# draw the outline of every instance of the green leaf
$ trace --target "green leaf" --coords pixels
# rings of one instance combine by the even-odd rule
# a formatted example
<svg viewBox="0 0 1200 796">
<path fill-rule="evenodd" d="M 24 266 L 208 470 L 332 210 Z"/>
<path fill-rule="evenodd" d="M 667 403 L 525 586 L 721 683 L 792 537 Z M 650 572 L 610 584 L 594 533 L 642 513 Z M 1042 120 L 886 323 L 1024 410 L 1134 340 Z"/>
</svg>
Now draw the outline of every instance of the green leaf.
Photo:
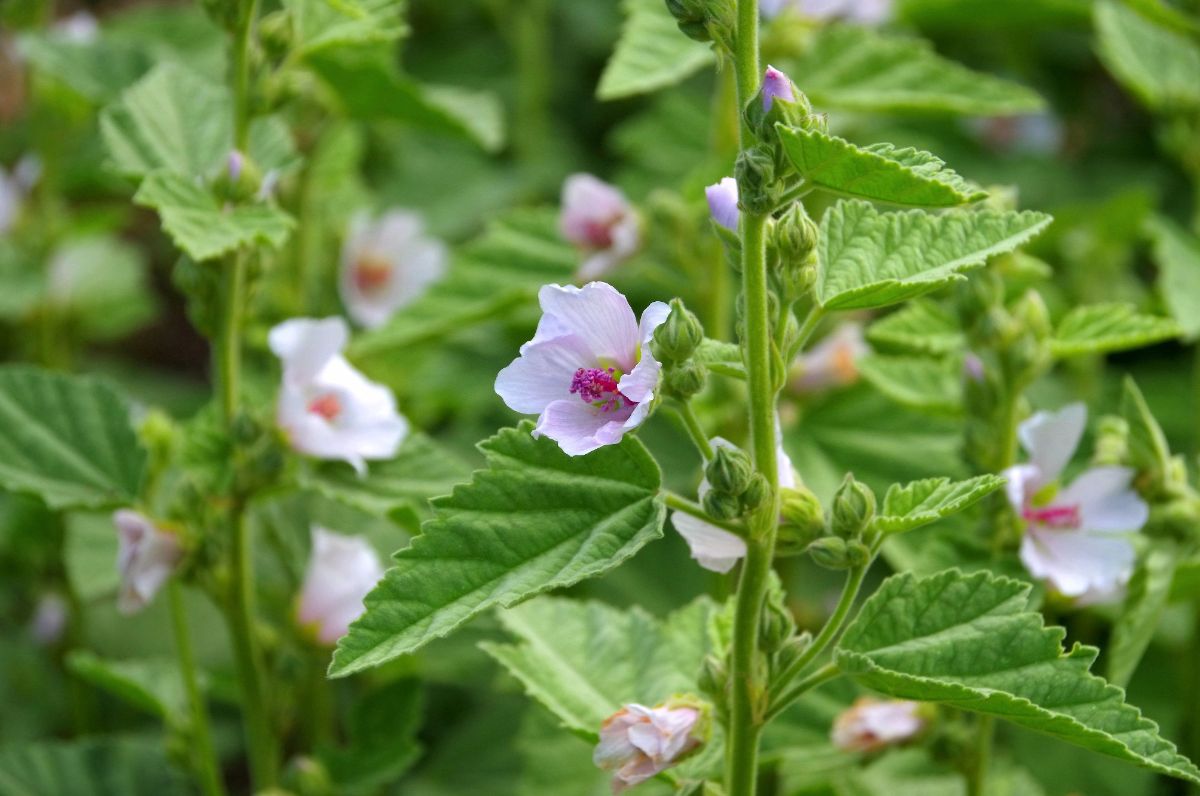
<svg viewBox="0 0 1200 796">
<path fill-rule="evenodd" d="M 194 260 L 199 261 L 214 259 L 243 247 L 262 245 L 278 248 L 286 241 L 295 223 L 289 215 L 267 204 L 221 206 L 213 195 L 187 178 L 160 171 L 146 177 L 134 197 L 134 203 L 154 208 L 160 215 L 164 229 L 178 247 Z"/>
<path fill-rule="evenodd" d="M 1045 628 L 1041 615 L 1028 610 L 1030 585 L 984 572 L 967 575 L 954 569 L 922 579 L 907 573 L 890 577 L 864 605 L 838 646 L 836 665 L 868 687 L 893 697 L 930 701 L 998 717 L 1075 744 L 1200 785 L 1200 770 L 1158 734 L 1158 726 L 1125 703 L 1123 691 L 1089 672 L 1098 651 L 1076 644 L 1068 651 L 1062 650 L 1063 628 Z"/>
<path fill-rule="evenodd" d="M 75 650 L 66 658 L 66 666 L 73 674 L 95 686 L 109 692 L 136 707 L 168 722 L 188 724 L 189 708 L 178 665 L 170 660 L 106 660 L 87 650 Z"/>
<path fill-rule="evenodd" d="M 422 686 L 416 679 L 404 679 L 391 682 L 361 694 L 353 706 L 349 718 L 349 742 L 345 747 L 321 749 L 319 756 L 336 785 L 338 794 L 373 794 L 395 780 L 413 765 L 422 750 L 415 736 L 420 725 L 422 704 Z"/>
<path fill-rule="evenodd" d="M 290 15 L 294 37 L 293 54 L 300 57 L 325 49 L 368 45 L 392 42 L 404 35 L 408 29 L 400 15 L 403 4 L 397 0 L 285 0 L 284 5 Z"/>
<path fill-rule="evenodd" d="M 81 332 L 90 340 L 107 340 L 121 337 L 140 327 L 152 318 L 156 309 L 155 299 L 147 284 L 145 258 L 141 250 L 113 236 L 89 236 L 68 240 L 55 250 L 49 269 L 46 300 L 51 310 L 69 315 L 79 324 Z"/>
<path fill-rule="evenodd" d="M 916 481 L 903 485 L 895 484 L 890 487 L 884 497 L 880 511 L 873 520 L 873 527 L 886 534 L 911 530 L 962 511 L 1003 486 L 1006 480 L 1002 477 L 989 474 L 955 482 L 948 478 L 933 478 Z"/>
<path fill-rule="evenodd" d="M 859 147 L 843 139 L 817 131 L 785 127 L 780 124 L 777 128 L 786 155 L 807 183 L 842 196 L 915 207 L 948 207 L 981 200 L 988 195 L 985 191 L 969 183 L 932 154 L 912 148 L 899 148 L 887 143 Z"/>
<path fill-rule="evenodd" d="M 102 739 L 67 742 L 48 742 L 24 746 L 10 746 L 0 749 L 0 792 L 6 796 L 159 796 L 183 796 L 192 792 L 187 782 L 171 768 L 163 742 L 109 737 Z"/>
<path fill-rule="evenodd" d="M 1028 88 L 964 67 L 937 54 L 929 43 L 918 39 L 886 36 L 859 26 L 835 25 L 822 29 L 808 52 L 788 64 L 788 72 L 814 103 L 835 108 L 873 112 L 930 112 L 975 115 L 1004 115 L 1036 111 L 1044 107 L 1041 98 Z"/>
<path fill-rule="evenodd" d="M 434 515 L 410 547 L 395 554 L 395 565 L 366 599 L 366 611 L 339 643 L 330 671 L 332 676 L 345 676 L 413 651 L 495 605 L 509 607 L 534 594 L 570 585 L 619 565 L 649 541 L 661 536 L 666 509 L 658 494 L 661 475 L 654 460 L 638 440 L 630 436 L 585 456 L 567 457 L 551 439 L 531 437 L 533 424 L 527 421 L 514 429 L 506 429 L 479 445 L 489 465 L 451 495 L 434 502 Z"/>
<path fill-rule="evenodd" d="M 621 0 L 626 17 L 619 41 L 600 78 L 596 96 L 602 100 L 613 100 L 654 91 L 678 83 L 715 59 L 709 47 L 685 36 L 662 0 Z"/>
<path fill-rule="evenodd" d="M 596 602 L 541 597 L 499 615 L 502 625 L 520 641 L 515 644 L 483 643 L 482 648 L 522 682 L 527 692 L 550 710 L 566 728 L 590 738 L 596 738 L 601 723 L 627 702 L 655 705 L 676 693 L 697 692 L 696 678 L 705 655 L 710 651 L 708 627 L 715 605 L 703 597 L 660 622 L 636 606 L 625 611 Z"/>
<path fill-rule="evenodd" d="M 857 366 L 861 375 L 881 392 L 899 403 L 919 410 L 952 414 L 962 412 L 962 364 L 956 359 L 950 358 L 939 360 L 923 357 L 893 356 L 870 354 L 858 360 Z"/>
<path fill-rule="evenodd" d="M 1172 455 L 1166 436 L 1157 420 L 1151 412 L 1141 391 L 1132 377 L 1126 376 L 1123 382 L 1121 406 L 1121 415 L 1128 425 L 1127 446 L 1129 464 L 1140 472 L 1154 474 L 1156 480 L 1160 480 L 1172 469 Z"/>
<path fill-rule="evenodd" d="M 1067 313 L 1059 323 L 1051 342 L 1051 350 L 1056 357 L 1103 353 L 1141 347 L 1178 337 L 1181 331 L 1175 320 L 1139 313 L 1132 304 L 1114 303 L 1100 303 L 1076 307 Z"/>
<path fill-rule="evenodd" d="M 0 485 L 11 490 L 36 494 L 54 509 L 119 506 L 133 503 L 138 493 L 146 457 L 131 427 L 129 406 L 109 385 L 92 379 L 53 373 L 28 366 L 0 366 Z"/>
<path fill-rule="evenodd" d="M 936 215 L 915 211 L 880 213 L 865 201 L 839 201 L 822 217 L 818 250 L 819 268 L 815 290 L 819 303 L 827 309 L 877 308 L 922 295 L 964 278 L 960 272 L 983 265 L 988 257 L 1015 249 L 1042 231 L 1052 221 L 1048 215 L 1031 211 L 1005 212 L 988 209 L 952 211 Z"/>
<path fill-rule="evenodd" d="M 1153 547 L 1139 562 L 1129 582 L 1126 596 L 1106 650 L 1107 660 L 1107 679 L 1116 686 L 1125 687 L 1135 672 L 1156 631 L 1168 601 L 1179 555 L 1178 551 L 1168 547 Z"/>
<path fill-rule="evenodd" d="M 1192 342 L 1200 336 L 1200 240 L 1169 220 L 1160 216 L 1148 220 L 1146 227 L 1152 241 L 1154 258 L 1159 268 L 1158 288 L 1169 312 L 1182 329 L 1183 338 Z"/>
<path fill-rule="evenodd" d="M 154 65 L 150 55 L 133 42 L 100 40 L 84 43 L 66 40 L 51 31 L 24 35 L 19 39 L 20 51 L 35 71 L 59 81 L 91 102 L 104 103 L 117 99 L 121 91 L 132 84 Z"/>
<path fill-rule="evenodd" d="M 965 339 L 954 316 L 941 305 L 931 300 L 915 300 L 869 325 L 866 333 L 869 343 L 878 348 L 894 349 L 915 354 L 942 355 L 959 352 L 965 345 Z"/>
<path fill-rule="evenodd" d="M 1200 45 L 1185 36 L 1151 22 L 1138 13 L 1117 2 L 1105 1 L 1096 3 L 1094 14 L 1099 55 L 1111 72 L 1147 105 L 1158 110 L 1179 110 L 1200 107 Z"/>
</svg>

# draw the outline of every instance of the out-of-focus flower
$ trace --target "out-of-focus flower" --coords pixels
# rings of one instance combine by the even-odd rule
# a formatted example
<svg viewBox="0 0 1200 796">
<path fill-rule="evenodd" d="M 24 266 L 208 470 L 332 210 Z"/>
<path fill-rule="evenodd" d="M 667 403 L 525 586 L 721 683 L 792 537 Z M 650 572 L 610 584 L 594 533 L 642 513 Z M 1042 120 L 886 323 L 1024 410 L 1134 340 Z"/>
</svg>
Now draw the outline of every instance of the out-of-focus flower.
<svg viewBox="0 0 1200 796">
<path fill-rule="evenodd" d="M 142 514 L 124 508 L 114 513 L 113 520 L 118 533 L 118 555 L 117 564 L 121 579 L 117 607 L 122 614 L 133 614 L 143 609 L 153 598 L 173 573 L 184 553 L 176 535 L 158 527 Z"/>
<path fill-rule="evenodd" d="M 88 12 L 81 10 L 55 22 L 52 27 L 52 35 L 57 39 L 75 44 L 89 44 L 95 42 L 99 35 L 99 24 L 95 16 Z"/>
<path fill-rule="evenodd" d="M 798 15 L 817 20 L 843 19 L 865 25 L 878 25 L 888 20 L 892 13 L 893 0 L 760 0 L 760 14 L 767 19 L 772 19 L 786 11 L 793 11 Z"/>
<path fill-rule="evenodd" d="M 857 700 L 853 706 L 840 714 L 832 726 L 831 740 L 837 748 L 847 751 L 872 752 L 887 746 L 903 742 L 913 737 L 923 729 L 925 722 L 920 713 L 919 702 L 892 700 L 882 701 L 864 697 Z"/>
<path fill-rule="evenodd" d="M 1149 517 L 1149 508 L 1131 487 L 1134 470 L 1117 466 L 1092 467 L 1061 490 L 1059 478 L 1081 440 L 1088 414 L 1085 405 L 1075 402 L 1056 412 L 1038 412 L 1019 426 L 1021 444 L 1029 454 L 1031 462 L 1006 469 L 1008 500 L 1027 526 L 1020 550 L 1021 560 L 1033 576 L 1046 581 L 1054 590 L 1083 604 L 1111 601 L 1120 597 L 1133 569 L 1136 553 L 1128 534 L 1139 531 Z"/>
<path fill-rule="evenodd" d="M 963 376 L 977 382 L 983 382 L 986 374 L 985 367 L 982 359 L 977 355 L 971 352 L 967 352 L 964 357 L 963 362 Z"/>
<path fill-rule="evenodd" d="M 844 322 L 810 351 L 798 358 L 794 367 L 798 374 L 792 381 L 793 388 L 801 392 L 815 392 L 835 387 L 846 386 L 855 382 L 859 375 L 857 361 L 870 351 L 864 339 L 861 325 L 854 322 Z"/>
<path fill-rule="evenodd" d="M 692 556 L 702 568 L 719 573 L 728 573 L 738 561 L 746 555 L 746 542 L 737 535 L 691 515 L 676 511 L 671 514 L 672 524 L 688 544 Z M 796 487 L 796 476 L 790 459 L 780 444 L 777 449 L 778 477 L 778 488 L 791 489 Z M 711 488 L 708 478 L 703 478 L 698 488 L 698 497 L 702 501 Z M 734 447 L 726 440 L 718 437 L 711 440 L 712 447 Z"/>
<path fill-rule="evenodd" d="M 661 367 L 652 355 L 650 343 L 655 329 L 667 319 L 670 309 L 666 303 L 654 302 L 645 309 L 639 323 L 624 295 L 604 282 L 593 282 L 582 287 L 547 285 L 538 294 L 543 314 L 533 339 L 521 346 L 520 356 L 498 374 L 494 389 L 510 408 L 520 413 L 540 415 L 533 435 L 550 437 L 570 456 L 586 454 L 602 446 L 619 442 L 625 433 L 639 426 L 648 415 L 658 385 Z"/>
<path fill-rule="evenodd" d="M 37 182 L 41 173 L 41 163 L 35 155 L 25 155 L 13 166 L 10 173 L 0 166 L 0 235 L 6 234 L 14 225 L 19 215 L 24 201 L 29 192 Z"/>
<path fill-rule="evenodd" d="M 739 220 L 738 197 L 738 188 L 736 180 L 731 177 L 725 177 L 717 183 L 707 186 L 705 190 L 706 197 L 713 220 L 727 229 L 736 232 L 738 227 Z"/>
<path fill-rule="evenodd" d="M 666 705 L 651 708 L 630 702 L 604 721 L 600 731 L 600 740 L 594 751 L 593 760 L 598 767 L 613 774 L 612 789 L 614 794 L 619 794 L 669 768 L 703 743 L 701 735 L 704 716 L 700 708 L 684 705 L 673 707 Z"/>
<path fill-rule="evenodd" d="M 283 379 L 277 406 L 277 422 L 286 433 L 290 445 L 298 452 L 319 458 L 346 461 L 361 473 L 365 472 L 365 461 L 392 458 L 409 431 L 407 421 L 399 414 L 391 390 L 369 380 L 349 364 L 341 354 L 350 333 L 342 318 L 313 319 L 300 318 L 286 321 L 273 328 L 269 335 L 270 348 L 283 362 Z"/>
<path fill-rule="evenodd" d="M 366 540 L 360 537 L 337 534 L 315 525 L 312 529 L 312 548 L 298 604 L 297 617 L 302 625 L 311 629 L 319 643 L 330 645 L 346 634 L 350 626 L 364 611 L 364 598 L 382 577 L 384 570 L 377 553 Z"/>
<path fill-rule="evenodd" d="M 391 210 L 375 220 L 362 213 L 352 219 L 341 257 L 340 292 L 344 303 L 352 319 L 362 327 L 375 328 L 385 324 L 397 310 L 411 303 L 425 293 L 432 284 L 443 277 L 447 269 L 448 251 L 444 243 L 426 234 L 424 223 L 419 215 L 405 210 Z"/>
<path fill-rule="evenodd" d="M 563 185 L 559 227 L 564 238 L 579 247 L 587 255 L 578 272 L 580 280 L 591 280 L 605 275 L 636 252 L 641 240 L 641 222 L 635 210 L 619 189 L 589 174 L 579 173 L 568 176 Z"/>
<path fill-rule="evenodd" d="M 979 117 L 967 120 L 968 127 L 990 148 L 996 151 L 1022 153 L 1045 156 L 1055 155 L 1061 150 L 1065 136 L 1062 122 L 1050 112 L 997 117 Z"/>
<path fill-rule="evenodd" d="M 795 92 L 792 82 L 786 74 L 772 66 L 767 66 L 763 78 L 762 94 L 763 112 L 769 112 L 776 97 L 789 103 L 795 101 Z"/>
<path fill-rule="evenodd" d="M 49 591 L 41 596 L 36 606 L 30 625 L 30 632 L 36 642 L 43 646 L 52 646 L 57 644 L 62 638 L 69 619 L 69 608 L 67 602 L 62 595 Z"/>
</svg>

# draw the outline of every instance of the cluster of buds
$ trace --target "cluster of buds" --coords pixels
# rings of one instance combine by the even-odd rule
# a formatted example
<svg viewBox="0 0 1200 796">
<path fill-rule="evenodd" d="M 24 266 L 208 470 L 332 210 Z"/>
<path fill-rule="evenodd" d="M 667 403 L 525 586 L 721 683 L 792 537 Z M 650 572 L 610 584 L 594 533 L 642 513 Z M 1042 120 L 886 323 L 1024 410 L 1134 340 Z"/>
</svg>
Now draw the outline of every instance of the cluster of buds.
<svg viewBox="0 0 1200 796">
<path fill-rule="evenodd" d="M 870 559 L 870 547 L 874 540 L 872 525 L 876 511 L 876 499 L 872 490 L 866 485 L 856 480 L 852 474 L 847 474 L 835 495 L 827 526 L 827 534 L 809 544 L 808 551 L 817 565 L 836 570 L 863 567 Z"/>
<path fill-rule="evenodd" d="M 651 344 L 653 355 L 663 365 L 662 378 L 664 395 L 685 401 L 701 392 L 705 387 L 707 375 L 704 365 L 693 358 L 704 338 L 704 329 L 696 315 L 686 308 L 682 301 L 677 298 L 670 302 L 670 313 L 665 321 L 655 330 Z"/>
<path fill-rule="evenodd" d="M 705 477 L 710 488 L 703 497 L 703 505 L 707 513 L 718 520 L 729 520 L 738 518 L 758 508 L 769 495 L 770 485 L 762 474 L 755 471 L 748 455 L 743 451 L 727 443 L 716 448 L 705 469 Z"/>
<path fill-rule="evenodd" d="M 704 42 L 715 42 L 732 53 L 734 33 L 736 25 L 736 8 L 734 0 L 666 0 L 667 8 L 675 19 L 680 31 L 693 40 Z"/>
</svg>

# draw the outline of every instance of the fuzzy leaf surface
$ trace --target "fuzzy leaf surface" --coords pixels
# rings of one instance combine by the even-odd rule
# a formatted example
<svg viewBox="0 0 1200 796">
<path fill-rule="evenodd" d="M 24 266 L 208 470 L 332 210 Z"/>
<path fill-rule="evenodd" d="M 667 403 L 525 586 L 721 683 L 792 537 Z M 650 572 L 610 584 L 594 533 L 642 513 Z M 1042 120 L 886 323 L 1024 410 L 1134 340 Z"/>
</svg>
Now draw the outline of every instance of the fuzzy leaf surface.
<svg viewBox="0 0 1200 796">
<path fill-rule="evenodd" d="M 150 740 L 110 737 L 69 742 L 45 742 L 27 745 L 7 745 L 0 753 L 0 794 L 16 796 L 141 796 L 183 796 L 193 791 L 168 761 L 164 744 L 158 739 Z"/>
<path fill-rule="evenodd" d="M 551 439 L 531 437 L 533 424 L 525 421 L 516 428 L 505 429 L 480 445 L 489 467 L 475 473 L 471 483 L 457 487 L 451 495 L 434 501 L 434 515 L 411 546 L 395 554 L 395 564 L 366 599 L 366 611 L 338 644 L 330 674 L 342 676 L 374 666 L 420 648 L 430 640 L 445 636 L 467 620 L 494 606 L 509 607 L 534 594 L 569 585 L 617 566 L 661 534 L 666 510 L 658 493 L 662 477 L 657 465 L 640 441 L 630 436 L 585 456 L 567 457 Z"/>
<path fill-rule="evenodd" d="M 1186 36 L 1158 25 L 1123 4 L 1108 0 L 1096 4 L 1094 13 L 1097 35 L 1097 47 L 1101 58 L 1112 73 L 1150 108 L 1174 110 L 1200 107 L 1200 44 Z"/>
<path fill-rule="evenodd" d="M 904 573 L 889 578 L 865 604 L 839 644 L 836 654 L 837 665 L 864 685 L 889 696 L 935 702 L 1002 718 L 1036 731 L 1164 774 L 1200 784 L 1200 770 L 1159 734 L 1157 725 L 1124 701 L 1124 691 L 1089 672 L 1098 650 L 1076 644 L 1069 650 L 1063 650 L 1064 629 L 1044 626 L 1041 615 L 1028 609 L 1030 585 L 982 571 L 967 576 L 954 569 L 923 578 Z"/>
<path fill-rule="evenodd" d="M 870 325 L 866 333 L 868 341 L 877 348 L 892 349 L 916 354 L 943 355 L 959 351 L 965 344 L 965 339 L 959 326 L 952 314 L 935 301 L 919 299 L 907 304 Z"/>
<path fill-rule="evenodd" d="M 924 411 L 954 414 L 962 411 L 962 366 L 954 359 L 939 360 L 926 357 L 896 356 L 869 354 L 858 361 L 858 368 L 863 377 L 881 392 L 901 404 Z"/>
<path fill-rule="evenodd" d="M 676 84 L 713 61 L 714 55 L 704 44 L 686 37 L 679 29 L 674 18 L 661 0 L 622 0 L 625 19 L 617 45 L 602 74 L 597 89 L 597 97 L 602 100 L 613 100 L 650 92 Z"/>
<path fill-rule="evenodd" d="M 907 531 L 962 511 L 1003 486 L 1005 482 L 1004 477 L 988 474 L 961 481 L 953 481 L 948 478 L 932 478 L 916 481 L 903 485 L 895 484 L 890 487 L 884 497 L 881 509 L 873 521 L 874 528 L 885 533 Z"/>
<path fill-rule="evenodd" d="M 1139 313 L 1133 305 L 1120 303 L 1100 303 L 1076 307 L 1061 319 L 1051 341 L 1051 350 L 1055 356 L 1060 357 L 1111 352 L 1141 347 L 1178 337 L 1181 331 L 1179 326 L 1174 320 L 1157 316 Z"/>
</svg>

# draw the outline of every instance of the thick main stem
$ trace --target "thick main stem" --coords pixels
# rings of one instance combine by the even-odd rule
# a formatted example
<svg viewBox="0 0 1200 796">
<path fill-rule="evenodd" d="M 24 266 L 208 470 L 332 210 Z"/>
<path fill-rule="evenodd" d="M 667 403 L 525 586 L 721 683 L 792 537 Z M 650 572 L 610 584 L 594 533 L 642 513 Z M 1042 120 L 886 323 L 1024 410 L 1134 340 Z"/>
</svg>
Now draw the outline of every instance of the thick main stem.
<svg viewBox="0 0 1200 796">
<path fill-rule="evenodd" d="M 234 124 L 234 147 L 242 152 L 246 151 L 249 141 L 249 128 L 251 116 L 250 87 L 250 55 L 251 33 L 257 10 L 257 0 L 240 0 L 233 34 L 232 49 L 232 73 L 231 78 L 234 102 L 233 112 Z"/>
<path fill-rule="evenodd" d="M 168 587 L 176 647 L 181 676 L 188 702 L 191 716 L 191 738 L 195 745 L 194 760 L 200 785 L 205 796 L 224 796 L 225 790 L 220 775 L 219 763 L 215 753 L 208 712 L 198 684 L 196 667 L 182 594 L 182 588 L 174 578 Z"/>
</svg>

